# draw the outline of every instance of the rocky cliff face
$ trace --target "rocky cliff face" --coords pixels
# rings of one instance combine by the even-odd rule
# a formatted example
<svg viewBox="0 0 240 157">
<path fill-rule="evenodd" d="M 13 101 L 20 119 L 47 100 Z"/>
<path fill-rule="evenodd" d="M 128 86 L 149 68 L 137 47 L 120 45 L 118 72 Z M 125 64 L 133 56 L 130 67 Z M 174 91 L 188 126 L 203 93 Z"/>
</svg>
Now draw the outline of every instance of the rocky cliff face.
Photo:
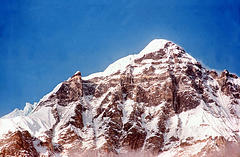
<svg viewBox="0 0 240 157">
<path fill-rule="evenodd" d="M 179 46 L 169 41 L 159 39 L 155 39 L 144 49 L 138 54 L 125 57 L 112 64 L 103 72 L 84 77 L 78 72 L 66 81 L 62 82 L 50 93 L 43 97 L 30 113 L 25 116 L 10 117 L 6 116 L 0 119 L 0 156 L 38 156 L 42 155 L 49 156 L 78 156 L 89 150 L 96 151 L 100 154 L 109 153 L 113 156 L 132 151 L 148 151 L 151 155 L 168 156 L 205 156 L 212 152 L 223 148 L 229 143 L 239 142 L 240 112 L 240 79 L 235 75 L 225 70 L 221 74 L 205 68 Z"/>
</svg>

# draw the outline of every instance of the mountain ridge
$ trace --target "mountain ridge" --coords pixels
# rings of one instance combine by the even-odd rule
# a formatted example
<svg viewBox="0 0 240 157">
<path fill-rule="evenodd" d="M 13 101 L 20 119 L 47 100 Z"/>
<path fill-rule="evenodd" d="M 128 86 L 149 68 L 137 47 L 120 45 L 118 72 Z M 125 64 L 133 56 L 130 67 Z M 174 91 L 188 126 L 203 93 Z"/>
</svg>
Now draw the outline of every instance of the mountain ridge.
<svg viewBox="0 0 240 157">
<path fill-rule="evenodd" d="M 216 151 L 227 143 L 238 142 L 240 118 L 240 79 L 235 75 L 225 70 L 220 75 L 216 72 L 205 68 L 182 48 L 168 40 L 156 39 L 151 42 L 138 54 L 130 55 L 119 60 L 108 66 L 105 71 L 82 77 L 80 72 L 76 72 L 73 76 L 57 85 L 53 91 L 43 97 L 29 114 L 0 120 L 0 126 L 6 129 L 0 129 L 0 138 L 4 142 L 0 142 L 0 156 L 25 154 L 53 156 L 71 156 L 77 152 L 82 153 L 88 150 L 98 150 L 102 153 L 109 153 L 120 154 L 130 150 L 149 151 L 156 155 L 162 156 L 168 154 L 168 156 L 206 156 L 208 152 Z M 9 140 L 15 141 L 20 140 L 28 146 L 12 144 L 13 149 L 7 150 Z"/>
</svg>

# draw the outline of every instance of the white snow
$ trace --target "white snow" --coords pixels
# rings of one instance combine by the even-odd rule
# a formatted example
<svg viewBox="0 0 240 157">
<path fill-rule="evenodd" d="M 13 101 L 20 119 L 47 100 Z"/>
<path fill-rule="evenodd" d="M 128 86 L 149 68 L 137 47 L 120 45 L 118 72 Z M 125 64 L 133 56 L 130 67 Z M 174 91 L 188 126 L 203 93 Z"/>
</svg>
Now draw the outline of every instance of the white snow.
<svg viewBox="0 0 240 157">
<path fill-rule="evenodd" d="M 157 51 L 160 49 L 164 48 L 164 46 L 167 42 L 171 42 L 170 41 L 163 39 L 155 39 L 151 41 L 139 54 L 135 54 L 127 56 L 118 60 L 111 64 L 102 72 L 95 73 L 85 77 L 82 77 L 83 80 L 88 80 L 97 77 L 101 77 L 108 76 L 115 73 L 119 71 L 120 72 L 124 70 L 129 65 L 134 65 L 134 61 L 135 59 L 143 57 L 145 54 Z M 135 72 L 136 74 L 136 71 Z"/>
<path fill-rule="evenodd" d="M 140 53 L 141 55 L 146 54 L 150 52 L 155 52 L 159 50 L 164 48 L 164 47 L 167 42 L 171 42 L 170 41 L 163 39 L 155 39 L 151 41 Z"/>
<path fill-rule="evenodd" d="M 218 136 L 222 136 L 231 141 L 235 141 L 234 135 L 233 132 L 234 128 L 238 128 L 239 126 L 239 121 L 238 119 L 238 123 L 233 123 L 233 119 L 226 115 L 223 115 L 223 117 L 215 117 L 211 110 L 206 110 L 204 102 L 202 102 L 197 108 L 184 112 L 181 113 L 172 117 L 168 120 L 168 128 L 170 128 L 170 132 L 165 135 L 165 141 L 169 141 L 169 138 L 173 136 L 175 137 L 179 137 L 182 141 L 184 141 L 189 137 L 193 137 L 194 140 L 201 140 L 206 139 L 206 138 L 211 136 L 213 138 Z M 171 144 L 167 147 L 171 148 Z M 219 116 L 222 113 L 218 113 Z M 223 111 L 218 111 L 221 112 Z"/>
<path fill-rule="evenodd" d="M 133 110 L 133 106 L 134 102 L 133 100 L 129 100 L 128 98 L 128 100 L 123 103 L 125 104 L 121 104 L 121 105 L 123 109 L 123 115 L 122 119 L 123 125 L 129 121 L 130 115 L 131 114 Z"/>
<path fill-rule="evenodd" d="M 52 91 L 43 97 L 39 102 L 39 103 L 47 100 L 49 97 L 50 96 L 58 91 L 62 84 L 62 82 L 58 84 L 53 90 L 54 91 Z"/>
<path fill-rule="evenodd" d="M 142 116 L 142 122 L 143 122 L 142 124 L 146 130 L 147 132 L 147 137 L 146 139 L 153 135 L 152 133 L 154 132 L 158 132 L 159 131 L 158 124 L 159 120 L 159 116 L 162 112 L 161 110 L 165 103 L 162 103 L 157 106 L 145 107 L 145 111 L 143 115 Z M 146 120 L 146 116 L 148 115 L 151 115 L 153 118 L 150 120 Z"/>
<path fill-rule="evenodd" d="M 36 150 L 39 154 L 41 156 L 50 156 L 50 154 L 48 150 L 47 151 L 46 147 L 44 147 L 40 146 L 40 141 L 39 140 L 35 140 L 34 142 L 33 140 L 33 144 Z"/>
<path fill-rule="evenodd" d="M 0 118 L 3 118 L 1 119 L 13 118 L 19 116 L 26 116 L 31 113 L 34 108 L 35 108 L 37 104 L 36 101 L 33 105 L 27 102 L 26 105 L 23 110 L 19 110 L 17 107 L 15 110 L 8 114 Z"/>
<path fill-rule="evenodd" d="M 127 65 L 132 64 L 137 55 L 130 55 L 128 56 L 127 56 L 116 61 L 108 66 L 104 71 L 105 72 L 101 72 L 95 73 L 85 77 L 82 77 L 83 80 L 86 80 L 91 79 L 97 77 L 101 77 L 108 76 L 115 73 L 119 71 L 120 72 L 125 69 Z"/>
<path fill-rule="evenodd" d="M 51 112 L 51 108 L 49 107 L 42 107 L 38 112 L 34 112 L 34 113 L 27 116 L 19 116 L 11 118 L 1 118 L 0 121 L 0 138 L 6 134 L 10 131 L 22 130 L 26 130 L 30 132 L 29 133 L 36 136 L 36 137 L 41 136 L 43 132 L 50 129 L 55 122 L 55 120 Z"/>
<path fill-rule="evenodd" d="M 82 77 L 83 80 L 87 80 L 92 79 L 96 77 L 102 77 L 109 76 L 112 74 L 119 72 L 121 73 L 126 70 L 126 67 L 130 65 L 133 66 L 134 66 L 133 73 L 134 75 L 142 73 L 144 69 L 148 68 L 151 66 L 155 67 L 156 69 L 156 73 L 160 73 L 164 71 L 158 69 L 161 69 L 161 67 L 165 67 L 165 68 L 169 65 L 164 63 L 169 60 L 171 55 L 172 56 L 175 53 L 179 53 L 179 49 L 178 51 L 176 48 L 177 45 L 171 45 L 173 46 L 168 48 L 170 49 L 167 51 L 168 55 L 166 58 L 161 59 L 162 63 L 162 64 L 154 66 L 151 63 L 155 61 L 151 59 L 146 59 L 142 62 L 146 64 L 140 66 L 135 63 L 134 64 L 134 60 L 138 59 L 149 53 L 159 51 L 157 50 L 163 49 L 166 43 L 170 42 L 172 42 L 164 39 L 154 39 L 138 54 L 135 54 L 127 56 L 118 60 L 111 64 L 102 72 L 94 73 L 88 76 L 84 77 Z M 183 63 L 186 63 L 190 61 L 193 63 L 197 63 L 197 62 L 192 56 L 187 53 L 185 53 L 184 57 L 180 58 Z M 180 68 L 182 65 L 183 64 L 179 64 Z"/>
<path fill-rule="evenodd" d="M 66 133 L 67 129 L 73 130 L 78 136 L 82 137 L 82 148 L 87 149 L 95 146 L 99 148 L 105 144 L 106 140 L 104 135 L 110 121 L 110 117 L 103 117 L 103 111 L 97 118 L 97 108 L 102 104 L 102 109 L 107 109 L 109 103 L 101 104 L 101 102 L 108 96 L 109 92 L 114 93 L 118 87 L 111 87 L 102 97 L 98 98 L 91 96 L 84 96 L 78 101 L 71 103 L 66 106 L 57 105 L 57 100 L 53 106 L 44 105 L 34 111 L 34 108 L 42 102 L 48 100 L 49 96 L 57 92 L 63 83 L 59 83 L 53 91 L 43 97 L 38 104 L 31 105 L 28 102 L 23 110 L 16 109 L 12 112 L 4 117 L 0 118 L 0 139 L 10 131 L 23 130 L 28 130 L 30 134 L 41 139 L 45 133 L 44 132 L 54 127 L 53 132 L 53 138 L 52 142 L 58 143 L 58 135 L 62 133 Z M 230 141 L 234 141 L 236 136 L 240 135 L 239 129 L 240 123 L 240 106 L 236 103 L 233 107 L 239 116 L 239 118 L 231 114 L 230 107 L 233 106 L 230 97 L 225 95 L 219 90 L 213 95 L 211 86 L 218 86 L 217 80 L 208 80 L 206 84 L 209 92 L 207 93 L 218 105 L 211 103 L 207 104 L 202 101 L 199 106 L 191 110 L 170 117 L 166 123 L 166 128 L 170 130 L 164 136 L 165 145 L 164 149 L 168 151 L 161 154 L 161 156 L 176 156 L 182 150 L 179 148 L 174 148 L 178 143 L 187 141 L 187 138 L 192 137 L 194 141 L 199 140 L 203 140 L 211 136 L 213 138 L 219 136 L 223 136 Z M 96 77 L 109 76 L 115 73 L 132 72 L 132 75 L 141 77 L 142 72 L 151 68 L 155 69 L 154 73 L 157 77 L 164 73 L 168 72 L 169 65 L 168 61 L 173 61 L 171 60 L 173 53 L 179 53 L 174 45 L 167 50 L 167 56 L 160 60 L 161 64 L 152 64 L 156 60 L 150 59 L 144 60 L 141 65 L 133 61 L 138 59 L 149 53 L 158 51 L 163 48 L 168 41 L 163 39 L 155 39 L 148 44 L 139 54 L 130 55 L 118 60 L 107 67 L 105 71 L 93 74 L 81 79 L 87 80 Z M 123 115 L 122 119 L 123 125 L 129 122 L 130 115 L 134 110 L 134 105 L 144 106 L 144 112 L 141 118 L 141 124 L 147 133 L 147 139 L 159 132 L 159 119 L 162 112 L 162 108 L 165 104 L 164 102 L 156 106 L 148 107 L 143 103 L 137 103 L 132 100 L 128 99 L 117 107 L 123 111 Z M 83 124 L 83 130 L 70 125 L 66 128 L 62 128 L 66 123 L 73 120 L 71 117 L 75 115 L 75 109 L 78 104 L 82 105 L 87 109 L 82 112 Z M 175 64 L 170 66 L 174 71 L 177 67 L 184 68 L 187 62 L 195 63 L 197 62 L 193 57 L 186 53 L 183 57 L 180 58 L 183 64 Z M 199 149 L 206 144 L 202 142 L 187 148 L 185 153 L 193 154 L 197 154 Z M 34 141 L 35 148 L 43 155 L 48 155 L 46 149 L 39 146 L 38 141 Z M 58 115 L 60 122 L 55 126 L 56 120 L 53 115 L 53 109 L 57 110 Z M 177 142 L 167 144 L 173 136 L 181 140 Z M 232 79 L 231 82 L 236 85 L 240 86 L 240 79 Z M 179 86 L 179 90 L 190 90 Z M 64 148 L 71 147 L 71 145 L 65 145 Z M 160 87 L 162 82 L 156 82 Z M 104 83 L 105 80 L 101 80 L 100 83 Z M 145 118 L 150 115 L 153 118 Z M 180 75 L 181 71 L 175 75 Z M 92 140 L 96 136 L 96 141 Z M 192 83 L 189 79 L 188 84 Z M 120 77 L 119 75 L 113 78 Z M 168 81 L 169 78 L 164 81 Z M 113 112 L 114 110 L 109 110 Z"/>
</svg>

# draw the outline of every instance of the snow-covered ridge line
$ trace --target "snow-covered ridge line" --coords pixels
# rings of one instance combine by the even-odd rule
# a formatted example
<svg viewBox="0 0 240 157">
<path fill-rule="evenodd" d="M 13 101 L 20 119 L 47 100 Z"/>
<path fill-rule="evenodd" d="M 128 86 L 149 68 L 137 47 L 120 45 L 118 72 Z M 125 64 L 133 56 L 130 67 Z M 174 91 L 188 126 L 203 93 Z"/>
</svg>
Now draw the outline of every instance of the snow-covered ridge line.
<svg viewBox="0 0 240 157">
<path fill-rule="evenodd" d="M 62 82 L 58 84 L 51 92 L 46 95 L 41 99 L 40 100 L 39 102 L 42 102 L 48 99 L 49 97 L 50 96 L 58 91 L 62 84 Z"/>
<path fill-rule="evenodd" d="M 239 77 L 230 75 L 226 70 L 220 76 L 206 69 L 190 55 L 185 52 L 183 48 L 169 41 L 161 39 L 156 39 L 149 43 L 139 54 L 134 54 L 120 59 L 108 66 L 105 71 L 84 77 L 84 79 L 88 79 L 96 77 L 102 77 L 84 81 L 81 80 L 81 73 L 77 71 L 74 75 L 67 80 L 59 84 L 48 94 L 41 99 L 35 108 L 28 104 L 25 108 L 26 114 L 20 115 L 13 114 L 12 118 L 0 119 L 0 155 L 11 147 L 17 151 L 24 150 L 29 153 L 32 150 L 18 149 L 14 144 L 11 146 L 8 141 L 18 141 L 8 136 L 9 131 L 15 132 L 16 131 L 21 132 L 25 130 L 35 139 L 25 141 L 32 141 L 40 156 L 44 154 L 48 155 L 65 156 L 75 156 L 67 153 L 77 150 L 102 149 L 115 152 L 120 153 L 129 147 L 134 150 L 147 150 L 159 152 L 160 151 L 167 151 L 173 148 L 177 150 L 185 145 L 191 147 L 200 144 L 202 146 L 199 151 L 207 150 L 207 141 L 215 142 L 220 137 L 225 140 L 235 142 L 239 137 L 240 112 Z M 29 137 L 16 134 L 16 136 L 23 137 L 23 141 Z M 1 148 L 3 142 L 5 144 L 3 149 Z M 46 150 L 40 150 L 40 146 Z M 54 150 L 60 150 L 60 153 Z"/>
<path fill-rule="evenodd" d="M 173 42 L 168 40 L 162 39 L 156 39 L 152 40 L 142 51 L 140 51 L 139 55 L 142 55 L 157 51 L 160 49 L 163 49 L 166 44 L 166 43 L 171 42 Z"/>
<path fill-rule="evenodd" d="M 120 70 L 124 69 L 127 65 L 131 64 L 136 58 L 140 58 L 146 54 L 153 52 L 155 52 L 159 50 L 159 49 L 163 49 L 166 43 L 170 42 L 172 42 L 164 39 L 153 39 L 142 51 L 141 50 L 139 54 L 135 54 L 129 55 L 118 60 L 109 65 L 103 72 L 99 72 L 88 75 L 90 76 L 82 77 L 83 80 L 88 80 L 97 77 L 102 77 L 110 75 L 115 73 L 119 71 Z"/>
<path fill-rule="evenodd" d="M 17 108 L 15 109 L 10 113 L 0 118 L 3 118 L 1 119 L 13 118 L 19 116 L 26 116 L 31 113 L 34 108 L 35 108 L 37 104 L 35 101 L 34 104 L 31 104 L 27 102 L 23 110 Z"/>
<path fill-rule="evenodd" d="M 154 39 L 141 51 L 137 54 L 128 55 L 128 56 L 121 58 L 117 60 L 108 66 L 103 72 L 99 72 L 88 75 L 89 76 L 82 77 L 83 80 L 87 80 L 92 79 L 96 77 L 105 77 L 123 70 L 129 65 L 133 65 L 134 64 L 134 60 L 142 57 L 145 55 L 150 53 L 159 51 L 160 49 L 164 49 L 164 48 L 167 43 L 171 43 L 174 45 L 173 50 L 173 51 L 168 52 L 169 54 L 167 55 L 173 55 L 173 53 L 177 53 L 180 52 L 176 49 L 174 49 L 176 45 L 178 48 L 179 46 L 175 44 L 171 41 L 163 39 Z M 194 63 L 197 63 L 196 59 L 187 53 L 186 52 L 186 56 Z"/>
</svg>

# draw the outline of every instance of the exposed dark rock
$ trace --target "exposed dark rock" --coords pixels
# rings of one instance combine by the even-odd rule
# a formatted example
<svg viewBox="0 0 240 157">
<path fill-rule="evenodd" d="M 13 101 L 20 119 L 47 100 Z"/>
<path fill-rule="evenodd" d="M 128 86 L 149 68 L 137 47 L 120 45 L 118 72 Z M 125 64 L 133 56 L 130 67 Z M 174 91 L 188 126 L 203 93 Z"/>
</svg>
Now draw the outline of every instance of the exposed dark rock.
<svg viewBox="0 0 240 157">
<path fill-rule="evenodd" d="M 195 140 L 192 135 L 183 140 L 180 135 L 185 130 L 182 130 L 181 114 L 197 108 L 201 102 L 205 105 L 204 111 L 214 114 L 214 117 L 221 117 L 220 113 L 214 113 L 214 107 L 220 110 L 221 106 L 220 97 L 228 96 L 231 104 L 226 104 L 232 116 L 236 116 L 240 100 L 240 85 L 233 81 L 239 78 L 235 75 L 230 73 L 226 70 L 219 75 L 214 71 L 210 71 L 204 68 L 200 63 L 191 59 L 182 48 L 171 42 L 167 42 L 164 47 L 154 52 L 144 53 L 130 62 L 124 69 L 120 69 L 107 76 L 99 76 L 88 79 L 80 77 L 82 73 L 78 72 L 66 81 L 63 82 L 58 90 L 53 93 L 46 99 L 40 102 L 34 112 L 38 112 L 42 107 L 50 107 L 51 111 L 49 117 L 53 116 L 54 120 L 50 129 L 43 133 L 41 140 L 31 136 L 27 131 L 17 131 L 8 135 L 7 138 L 0 141 L 0 156 L 40 156 L 32 142 L 38 140 L 40 146 L 46 148 L 50 155 L 66 152 L 70 154 L 75 154 L 90 149 L 97 149 L 106 153 L 112 153 L 115 155 L 122 149 L 138 151 L 146 149 L 155 155 L 170 148 L 165 146 L 172 144 L 176 147 L 187 148 L 206 141 L 206 145 L 199 152 L 199 156 L 204 151 L 208 152 L 212 149 L 216 149 L 226 144 L 226 139 L 220 136 L 212 138 L 207 135 L 205 139 L 201 140 Z M 174 117 L 179 118 L 174 123 L 169 120 Z M 208 127 L 210 124 L 199 124 L 200 127 Z M 175 131 L 175 135 L 166 136 Z M 176 123 L 176 128 L 169 128 Z M 183 156 L 181 151 L 177 156 Z M 213 142 L 214 146 L 209 143 Z"/>
<path fill-rule="evenodd" d="M 17 132 L 9 133 L 8 138 L 5 139 L 0 141 L 0 147 L 2 147 L 0 152 L 0 156 L 4 157 L 11 156 L 31 156 L 36 157 L 39 155 L 35 148 L 33 144 L 33 142 L 35 139 L 30 135 L 28 131 L 15 131 Z"/>
</svg>

